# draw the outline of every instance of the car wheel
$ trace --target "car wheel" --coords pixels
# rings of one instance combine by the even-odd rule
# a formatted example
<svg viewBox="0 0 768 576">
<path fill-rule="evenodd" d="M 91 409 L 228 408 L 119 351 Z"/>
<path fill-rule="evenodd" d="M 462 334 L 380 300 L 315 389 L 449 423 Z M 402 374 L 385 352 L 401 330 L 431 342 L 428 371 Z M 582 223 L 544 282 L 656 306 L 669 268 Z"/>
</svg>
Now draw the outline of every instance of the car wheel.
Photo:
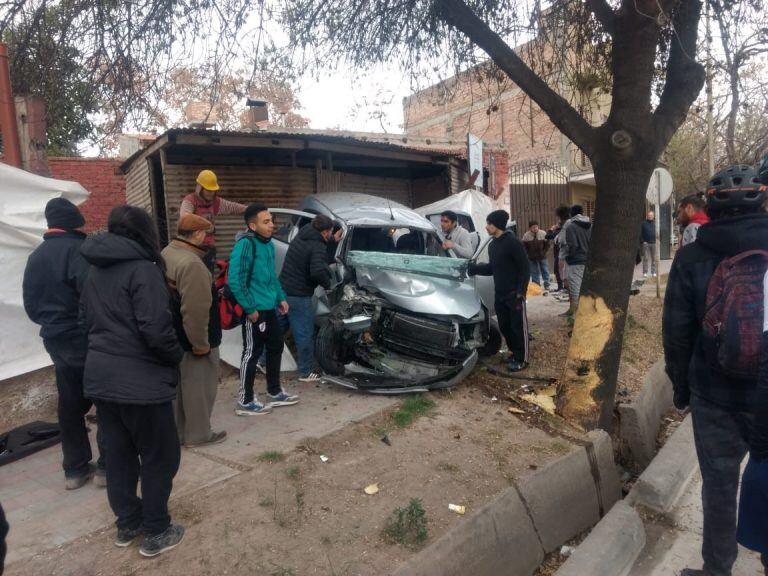
<svg viewBox="0 0 768 576">
<path fill-rule="evenodd" d="M 332 322 L 326 322 L 319 330 L 316 338 L 315 347 L 315 353 L 316 359 L 322 369 L 327 373 L 331 375 L 343 375 L 345 370 L 345 345 L 342 339 L 335 329 Z"/>
<path fill-rule="evenodd" d="M 478 349 L 478 354 L 483 357 L 488 357 L 497 354 L 501 348 L 502 340 L 502 336 L 497 323 L 494 319 L 490 321 L 488 341 L 486 343 L 482 348 Z"/>
</svg>

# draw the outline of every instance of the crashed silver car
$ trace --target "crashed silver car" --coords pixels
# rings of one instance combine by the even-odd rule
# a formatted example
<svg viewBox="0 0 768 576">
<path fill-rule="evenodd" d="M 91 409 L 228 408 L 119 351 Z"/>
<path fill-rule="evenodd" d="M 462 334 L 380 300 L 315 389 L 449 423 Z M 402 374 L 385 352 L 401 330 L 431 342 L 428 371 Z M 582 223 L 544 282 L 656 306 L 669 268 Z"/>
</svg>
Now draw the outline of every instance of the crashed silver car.
<svg viewBox="0 0 768 576">
<path fill-rule="evenodd" d="M 326 374 L 322 380 L 351 388 L 378 393 L 401 393 L 449 387 L 459 382 L 472 371 L 480 355 L 492 355 L 499 351 L 501 338 L 492 316 L 492 279 L 487 277 L 467 278 L 468 260 L 456 258 L 452 252 L 443 249 L 436 229 L 426 218 L 399 204 L 378 197 L 348 193 L 316 194 L 305 199 L 300 210 L 271 209 L 276 225 L 275 239 L 277 269 L 281 269 L 288 246 L 300 229 L 319 213 L 329 216 L 344 230 L 344 238 L 335 248 L 332 268 L 336 281 L 330 290 L 317 289 L 315 299 L 319 328 L 315 349 L 317 361 Z M 488 258 L 486 243 L 480 246 L 476 258 Z"/>
</svg>

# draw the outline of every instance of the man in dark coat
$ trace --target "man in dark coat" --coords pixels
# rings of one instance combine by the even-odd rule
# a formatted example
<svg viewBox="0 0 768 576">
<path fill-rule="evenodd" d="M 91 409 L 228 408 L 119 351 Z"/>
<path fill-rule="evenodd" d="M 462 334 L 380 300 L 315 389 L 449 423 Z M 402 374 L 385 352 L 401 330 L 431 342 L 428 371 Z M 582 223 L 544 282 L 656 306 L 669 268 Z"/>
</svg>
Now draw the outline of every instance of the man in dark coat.
<svg viewBox="0 0 768 576">
<path fill-rule="evenodd" d="M 47 203 L 45 214 L 48 226 L 43 242 L 28 258 L 23 281 L 23 299 L 26 312 L 31 320 L 41 326 L 40 334 L 54 364 L 58 394 L 58 415 L 61 434 L 66 490 L 81 488 L 95 473 L 97 485 L 104 486 L 106 482 L 104 451 L 100 448 L 100 456 L 97 468 L 91 464 L 92 452 L 84 418 L 93 403 L 83 396 L 83 375 L 88 344 L 86 332 L 78 322 L 80 296 L 89 268 L 79 251 L 86 236 L 81 230 L 86 222 L 77 207 L 68 200 L 56 197 Z M 101 447 L 100 433 L 97 438 Z"/>
<path fill-rule="evenodd" d="M 768 250 L 768 216 L 762 210 L 767 197 L 766 186 L 758 181 L 753 170 L 747 166 L 733 166 L 713 176 L 707 188 L 707 211 L 713 221 L 699 229 L 696 241 L 683 247 L 677 252 L 671 268 L 664 304 L 662 328 L 666 371 L 673 385 L 675 406 L 681 411 L 690 405 L 696 446 L 703 482 L 703 570 L 686 569 L 681 574 L 685 576 L 729 576 L 738 553 L 736 537 L 736 504 L 741 465 L 747 453 L 758 374 L 751 378 L 737 378 L 724 372 L 713 356 L 705 351 L 702 335 L 708 287 L 716 268 L 725 259 L 750 250 Z"/>
<path fill-rule="evenodd" d="M 290 308 L 288 318 L 298 354 L 299 382 L 315 382 L 321 378 L 315 369 L 314 346 L 315 311 L 312 297 L 317 287 L 321 286 L 326 290 L 331 287 L 332 273 L 328 264 L 328 252 L 327 243 L 332 240 L 337 243 L 340 238 L 340 232 L 335 239 L 332 235 L 334 224 L 331 219 L 323 215 L 318 215 L 311 223 L 303 227 L 297 236 L 290 244 L 279 279 Z"/>
<path fill-rule="evenodd" d="M 488 214 L 486 230 L 493 238 L 488 248 L 489 263 L 471 263 L 469 267 L 469 275 L 493 276 L 495 287 L 495 309 L 500 331 L 504 335 L 510 354 L 508 365 L 510 371 L 515 372 L 525 369 L 528 365 L 528 331 L 526 305 L 527 288 L 530 278 L 530 264 L 522 243 L 506 228 L 509 216 L 505 210 L 498 210 Z"/>
</svg>

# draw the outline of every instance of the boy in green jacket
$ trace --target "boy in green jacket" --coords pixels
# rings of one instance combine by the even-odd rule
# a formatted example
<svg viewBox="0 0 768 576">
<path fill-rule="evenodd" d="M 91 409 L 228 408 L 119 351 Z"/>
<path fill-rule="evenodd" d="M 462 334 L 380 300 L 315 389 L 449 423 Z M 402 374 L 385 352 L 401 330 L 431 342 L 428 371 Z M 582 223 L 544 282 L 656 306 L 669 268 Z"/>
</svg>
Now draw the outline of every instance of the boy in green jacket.
<svg viewBox="0 0 768 576">
<path fill-rule="evenodd" d="M 273 407 L 293 405 L 299 401 L 298 396 L 287 394 L 282 388 L 280 382 L 281 359 L 283 350 L 283 334 L 275 307 L 283 315 L 287 314 L 289 308 L 275 271 L 274 247 L 271 240 L 274 230 L 272 216 L 265 205 L 251 203 L 243 214 L 248 230 L 238 236 L 230 257 L 228 283 L 234 297 L 244 310 L 246 316 L 242 329 L 244 346 L 240 369 L 240 390 L 235 413 L 241 416 L 251 416 L 269 413 Z M 266 347 L 266 371 L 268 404 L 264 405 L 256 400 L 254 394 L 254 381 L 257 369 L 255 364 Z"/>
</svg>

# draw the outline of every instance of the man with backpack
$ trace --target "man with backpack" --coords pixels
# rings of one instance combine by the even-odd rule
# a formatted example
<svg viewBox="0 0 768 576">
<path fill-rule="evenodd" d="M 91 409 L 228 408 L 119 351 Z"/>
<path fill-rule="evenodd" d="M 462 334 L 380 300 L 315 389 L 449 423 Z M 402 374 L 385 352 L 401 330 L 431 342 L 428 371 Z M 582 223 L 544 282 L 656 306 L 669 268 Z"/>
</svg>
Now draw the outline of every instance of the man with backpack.
<svg viewBox="0 0 768 576">
<path fill-rule="evenodd" d="M 703 505 L 704 527 L 702 554 L 704 561 L 704 570 L 685 569 L 682 576 L 729 576 L 737 556 L 736 529 L 736 504 L 741 464 L 748 450 L 747 440 L 752 417 L 760 354 L 763 319 L 755 310 L 762 310 L 763 278 L 768 267 L 768 216 L 763 209 L 768 193 L 752 168 L 743 164 L 724 169 L 713 176 L 707 187 L 707 211 L 712 221 L 698 230 L 697 240 L 681 248 L 677 253 L 670 272 L 663 313 L 663 335 L 666 369 L 673 385 L 675 406 L 680 410 L 691 407 L 696 448 L 703 480 Z"/>
<path fill-rule="evenodd" d="M 277 314 L 286 315 L 289 311 L 289 306 L 275 271 L 275 254 L 272 238 L 275 226 L 268 208 L 261 204 L 250 204 L 245 212 L 244 217 L 248 230 L 238 235 L 230 257 L 228 276 L 229 287 L 235 299 L 242 308 L 245 317 L 242 326 L 244 346 L 240 369 L 240 388 L 236 414 L 242 416 L 253 416 L 269 413 L 273 407 L 295 405 L 299 400 L 298 396 L 286 393 L 282 388 L 280 382 L 281 359 L 284 346 L 282 329 Z M 265 405 L 257 401 L 254 395 L 254 384 L 257 360 L 266 346 L 266 363 L 267 397 L 269 402 Z"/>
</svg>

